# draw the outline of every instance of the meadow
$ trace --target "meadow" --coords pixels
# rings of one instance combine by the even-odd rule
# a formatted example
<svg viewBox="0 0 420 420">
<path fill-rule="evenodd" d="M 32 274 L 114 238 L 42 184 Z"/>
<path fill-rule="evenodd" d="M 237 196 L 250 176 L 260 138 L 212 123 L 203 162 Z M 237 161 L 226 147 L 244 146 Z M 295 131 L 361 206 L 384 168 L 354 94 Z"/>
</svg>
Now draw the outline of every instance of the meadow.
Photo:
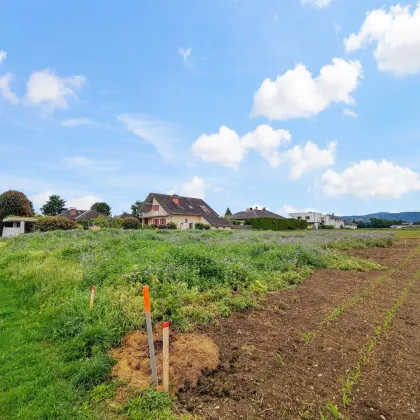
<svg viewBox="0 0 420 420">
<path fill-rule="evenodd" d="M 178 331 L 192 331 L 197 324 L 216 323 L 219 317 L 227 317 L 234 311 L 244 311 L 262 304 L 267 293 L 294 287 L 302 282 L 317 268 L 367 271 L 381 268 L 376 262 L 352 257 L 341 252 L 346 249 L 391 246 L 395 235 L 385 232 L 350 232 L 346 231 L 302 232 L 192 231 L 188 232 L 103 230 L 98 232 L 80 231 L 36 233 L 0 240 L 0 418 L 98 418 L 98 403 L 113 396 L 116 386 L 109 377 L 113 361 L 108 355 L 108 349 L 119 345 L 125 332 L 136 329 L 144 329 L 142 286 L 147 283 L 151 290 L 153 321 L 169 320 Z M 147 391 L 121 406 L 118 412 L 124 418 L 153 418 L 150 410 L 156 406 L 157 418 L 170 418 L 170 400 Z M 90 285 L 96 285 L 95 307 L 89 312 Z"/>
</svg>

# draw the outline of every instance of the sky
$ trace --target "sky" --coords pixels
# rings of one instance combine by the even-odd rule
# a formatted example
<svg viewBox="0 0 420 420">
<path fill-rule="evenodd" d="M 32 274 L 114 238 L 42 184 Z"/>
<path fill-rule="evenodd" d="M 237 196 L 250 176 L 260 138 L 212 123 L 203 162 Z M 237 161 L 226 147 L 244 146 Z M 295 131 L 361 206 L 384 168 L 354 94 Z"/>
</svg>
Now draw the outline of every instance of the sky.
<svg viewBox="0 0 420 420">
<path fill-rule="evenodd" d="M 59 194 L 68 204 L 85 210 L 96 201 L 107 201 L 116 215 L 129 210 L 132 202 L 145 199 L 149 192 L 172 193 L 203 198 L 222 215 L 228 206 L 233 213 L 258 204 L 286 216 L 288 212 L 310 210 L 346 215 L 420 210 L 420 110 L 418 104 L 420 89 L 420 2 L 377 0 L 156 0 L 108 2 L 20 0 L 0 6 L 0 192 L 13 188 L 25 192 L 38 211 L 50 194 Z"/>
</svg>

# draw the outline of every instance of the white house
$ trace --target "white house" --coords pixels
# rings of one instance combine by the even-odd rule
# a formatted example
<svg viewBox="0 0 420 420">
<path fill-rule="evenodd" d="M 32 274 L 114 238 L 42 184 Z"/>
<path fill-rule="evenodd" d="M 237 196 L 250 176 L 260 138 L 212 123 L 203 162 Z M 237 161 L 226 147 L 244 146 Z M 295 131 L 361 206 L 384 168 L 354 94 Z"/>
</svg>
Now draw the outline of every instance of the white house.
<svg viewBox="0 0 420 420">
<path fill-rule="evenodd" d="M 344 227 L 344 220 L 338 217 L 333 214 L 324 214 L 316 212 L 299 212 L 295 213 L 289 213 L 289 217 L 294 219 L 303 220 L 307 220 L 308 226 L 312 226 L 313 229 L 318 229 L 322 225 L 327 225 L 332 226 L 335 228 L 339 228 Z"/>
<path fill-rule="evenodd" d="M 8 237 L 20 234 L 25 232 L 25 223 L 29 222 L 33 222 L 37 219 L 29 217 L 8 217 L 3 220 L 3 224 L 2 237 Z"/>
</svg>

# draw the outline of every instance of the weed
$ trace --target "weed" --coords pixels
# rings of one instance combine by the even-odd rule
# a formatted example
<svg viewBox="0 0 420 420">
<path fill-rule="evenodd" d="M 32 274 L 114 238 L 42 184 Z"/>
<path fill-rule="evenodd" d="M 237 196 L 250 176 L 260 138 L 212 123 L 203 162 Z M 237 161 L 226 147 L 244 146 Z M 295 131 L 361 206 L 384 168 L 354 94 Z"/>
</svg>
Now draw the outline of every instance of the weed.
<svg viewBox="0 0 420 420">
<path fill-rule="evenodd" d="M 343 416 L 336 405 L 331 401 L 329 401 L 328 404 L 328 409 L 331 414 L 332 415 L 334 419 L 342 419 L 343 417 Z"/>
</svg>

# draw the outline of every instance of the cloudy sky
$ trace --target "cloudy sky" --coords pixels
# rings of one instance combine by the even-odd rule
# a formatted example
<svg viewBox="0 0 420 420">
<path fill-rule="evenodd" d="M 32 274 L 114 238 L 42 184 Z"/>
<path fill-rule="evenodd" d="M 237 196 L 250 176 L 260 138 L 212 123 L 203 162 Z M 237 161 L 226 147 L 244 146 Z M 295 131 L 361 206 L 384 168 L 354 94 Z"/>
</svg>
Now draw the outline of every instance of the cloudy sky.
<svg viewBox="0 0 420 420">
<path fill-rule="evenodd" d="M 17 189 L 24 191 L 39 209 L 50 193 L 62 195 L 70 206 L 86 208 L 99 199 L 109 202 L 115 214 L 129 209 L 131 202 L 145 198 L 150 191 L 203 197 L 220 213 L 228 206 L 235 212 L 257 203 L 284 214 L 291 210 L 312 209 L 339 214 L 363 214 L 378 211 L 420 210 L 420 2 L 379 0 L 165 0 L 105 2 L 28 0 L 2 4 L 0 16 L 0 190 Z"/>
</svg>

